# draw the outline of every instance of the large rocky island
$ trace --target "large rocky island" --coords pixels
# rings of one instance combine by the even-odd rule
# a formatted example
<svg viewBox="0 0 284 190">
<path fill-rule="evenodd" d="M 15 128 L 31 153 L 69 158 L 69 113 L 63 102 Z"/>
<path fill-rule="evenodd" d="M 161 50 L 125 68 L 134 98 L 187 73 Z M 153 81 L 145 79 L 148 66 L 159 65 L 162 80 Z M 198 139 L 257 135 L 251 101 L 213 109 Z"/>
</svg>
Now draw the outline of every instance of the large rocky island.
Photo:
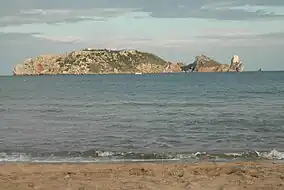
<svg viewBox="0 0 284 190">
<path fill-rule="evenodd" d="M 139 51 L 135 50 L 118 50 L 96 49 L 88 49 L 90 48 L 79 51 L 74 51 L 69 53 L 54 55 L 42 55 L 35 58 L 30 58 L 25 60 L 24 63 L 16 65 L 13 71 L 13 75 L 60 75 L 71 74 L 75 75 L 94 74 L 132 73 L 151 73 L 174 72 L 181 72 L 182 63 L 174 63 L 168 62 L 157 56 L 153 54 Z"/>
<path fill-rule="evenodd" d="M 230 64 L 221 64 L 205 56 L 206 55 L 196 56 L 195 60 L 192 64 L 186 65 L 182 63 L 173 63 L 165 60 L 153 54 L 134 50 L 120 50 L 92 49 L 88 48 L 80 51 L 74 51 L 69 53 L 50 55 L 41 55 L 35 58 L 28 58 L 22 63 L 15 66 L 13 71 L 13 75 L 23 76 L 42 75 L 69 75 L 104 74 L 116 74 L 120 73 L 124 74 L 151 73 L 187 72 L 189 71 L 194 72 L 243 72 L 243 66 L 238 56 L 233 56 Z"/>
</svg>

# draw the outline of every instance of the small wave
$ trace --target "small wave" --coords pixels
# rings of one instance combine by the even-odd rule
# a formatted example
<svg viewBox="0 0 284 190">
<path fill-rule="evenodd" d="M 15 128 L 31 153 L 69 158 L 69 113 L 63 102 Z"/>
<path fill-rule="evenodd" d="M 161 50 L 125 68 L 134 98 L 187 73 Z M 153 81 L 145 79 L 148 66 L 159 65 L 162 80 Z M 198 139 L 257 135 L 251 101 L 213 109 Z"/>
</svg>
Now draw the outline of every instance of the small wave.
<svg viewBox="0 0 284 190">
<path fill-rule="evenodd" d="M 246 152 L 236 153 L 232 153 L 212 154 L 204 152 L 186 153 L 145 153 L 123 152 L 96 151 L 90 150 L 92 151 L 78 152 L 59 152 L 46 154 L 32 153 L 8 153 L 4 152 L 0 153 L 0 162 L 36 162 L 49 163 L 60 162 L 58 163 L 67 162 L 109 162 L 148 162 L 171 161 L 195 161 L 204 160 L 225 161 L 229 161 L 238 159 L 241 160 L 261 159 L 272 160 L 284 160 L 284 153 L 276 150 L 265 152 L 252 151 Z"/>
<path fill-rule="evenodd" d="M 269 95 L 282 94 L 284 91 L 280 90 L 276 90 L 278 89 L 274 90 L 260 91 L 241 91 L 240 95 L 241 94 L 252 94 L 265 95 Z M 248 97 L 250 97 L 249 95 Z"/>
<path fill-rule="evenodd" d="M 259 153 L 258 151 L 258 155 L 261 157 L 268 159 L 273 159 L 284 160 L 284 153 L 280 152 L 279 152 L 276 150 L 272 150 L 271 152 L 267 152 Z"/>
</svg>

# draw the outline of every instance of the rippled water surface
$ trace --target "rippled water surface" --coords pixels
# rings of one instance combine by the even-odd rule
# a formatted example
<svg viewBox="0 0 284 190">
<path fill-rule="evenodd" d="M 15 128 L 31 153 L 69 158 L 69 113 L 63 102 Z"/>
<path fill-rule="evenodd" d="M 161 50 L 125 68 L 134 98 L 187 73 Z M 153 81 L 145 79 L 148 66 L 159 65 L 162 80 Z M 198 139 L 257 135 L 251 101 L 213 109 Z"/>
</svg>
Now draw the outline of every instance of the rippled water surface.
<svg viewBox="0 0 284 190">
<path fill-rule="evenodd" d="M 246 72 L 242 73 L 194 73 L 147 75 L 105 75 L 83 76 L 51 76 L 29 77 L 0 77 L 0 160 L 15 161 L 64 161 L 68 160 L 83 161 L 121 160 L 184 159 L 217 158 L 231 159 L 237 157 L 259 157 L 284 159 L 284 125 L 284 72 Z"/>
</svg>

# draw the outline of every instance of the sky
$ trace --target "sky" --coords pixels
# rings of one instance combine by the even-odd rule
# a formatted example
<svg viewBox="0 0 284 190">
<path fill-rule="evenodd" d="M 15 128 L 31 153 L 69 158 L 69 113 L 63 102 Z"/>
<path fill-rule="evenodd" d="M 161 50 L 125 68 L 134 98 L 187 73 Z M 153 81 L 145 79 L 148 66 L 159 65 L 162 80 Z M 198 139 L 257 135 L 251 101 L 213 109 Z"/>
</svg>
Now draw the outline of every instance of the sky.
<svg viewBox="0 0 284 190">
<path fill-rule="evenodd" d="M 169 61 L 191 63 L 197 55 L 204 54 L 222 63 L 229 63 L 232 55 L 239 55 L 247 71 L 259 70 L 284 70 L 284 64 L 282 58 L 284 43 L 284 0 L 278 0 L 158 0 L 52 0 L 2 0 L 0 8 L 0 75 L 10 75 L 14 66 L 18 63 L 22 63 L 25 58 L 33 57 L 43 54 L 49 54 L 62 53 L 85 48 L 134 49 L 153 53 Z"/>
</svg>

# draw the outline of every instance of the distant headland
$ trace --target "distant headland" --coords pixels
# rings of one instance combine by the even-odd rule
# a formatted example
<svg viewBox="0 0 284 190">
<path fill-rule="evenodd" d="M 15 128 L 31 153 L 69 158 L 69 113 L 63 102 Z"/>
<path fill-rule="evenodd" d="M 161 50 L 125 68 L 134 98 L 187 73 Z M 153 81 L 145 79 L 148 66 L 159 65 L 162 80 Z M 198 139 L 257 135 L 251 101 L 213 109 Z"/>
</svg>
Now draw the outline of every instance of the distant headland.
<svg viewBox="0 0 284 190">
<path fill-rule="evenodd" d="M 154 73 L 191 72 L 241 72 L 245 69 L 238 56 L 233 56 L 230 64 L 221 64 L 210 58 L 204 55 L 196 56 L 195 61 L 191 64 L 187 65 L 183 63 L 173 63 L 165 60 L 154 54 L 135 50 L 119 50 L 97 49 L 86 48 L 82 50 L 61 54 L 45 55 L 41 55 L 37 57 L 25 59 L 24 62 L 16 65 L 13 70 L 13 75 L 18 76 L 50 75 L 76 75 L 99 74 L 117 74 Z"/>
</svg>

